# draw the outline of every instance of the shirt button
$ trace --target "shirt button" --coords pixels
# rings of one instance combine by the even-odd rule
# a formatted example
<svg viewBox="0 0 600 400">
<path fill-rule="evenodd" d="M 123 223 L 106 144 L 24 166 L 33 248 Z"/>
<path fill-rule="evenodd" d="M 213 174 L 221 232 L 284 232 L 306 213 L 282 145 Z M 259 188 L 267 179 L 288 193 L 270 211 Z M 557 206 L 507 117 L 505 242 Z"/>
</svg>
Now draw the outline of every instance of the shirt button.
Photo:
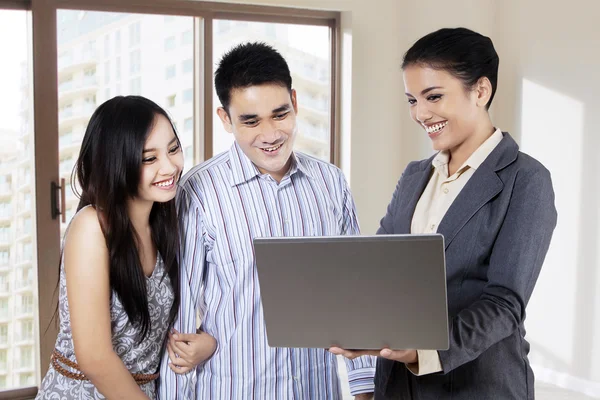
<svg viewBox="0 0 600 400">
<path fill-rule="evenodd" d="M 449 191 L 450 190 L 446 187 L 444 187 L 443 191 L 446 195 Z"/>
<path fill-rule="evenodd" d="M 431 231 L 434 231 L 436 226 L 435 224 L 431 224 L 431 228 L 430 226 Z"/>
</svg>

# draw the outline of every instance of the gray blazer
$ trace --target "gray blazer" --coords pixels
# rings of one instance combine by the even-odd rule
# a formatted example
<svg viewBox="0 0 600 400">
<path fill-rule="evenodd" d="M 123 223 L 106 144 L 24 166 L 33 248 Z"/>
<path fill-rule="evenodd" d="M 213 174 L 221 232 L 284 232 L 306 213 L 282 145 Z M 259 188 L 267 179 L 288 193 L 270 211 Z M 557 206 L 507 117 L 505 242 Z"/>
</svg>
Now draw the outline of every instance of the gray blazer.
<svg viewBox="0 0 600 400">
<path fill-rule="evenodd" d="M 534 377 L 528 361 L 529 344 L 525 339 L 525 309 L 541 269 L 557 219 L 550 173 L 541 163 L 518 150 L 518 146 L 508 133 L 503 133 L 504 138 L 476 171 L 451 206 L 437 229 L 445 237 L 450 350 L 439 352 L 443 372 L 418 377 L 412 374 L 403 364 L 379 358 L 375 377 L 376 399 L 455 399 L 472 400 L 495 399 L 534 399 Z M 431 176 L 433 158 L 410 163 L 400 178 L 378 233 L 383 234 L 409 233 L 415 207 Z"/>
</svg>

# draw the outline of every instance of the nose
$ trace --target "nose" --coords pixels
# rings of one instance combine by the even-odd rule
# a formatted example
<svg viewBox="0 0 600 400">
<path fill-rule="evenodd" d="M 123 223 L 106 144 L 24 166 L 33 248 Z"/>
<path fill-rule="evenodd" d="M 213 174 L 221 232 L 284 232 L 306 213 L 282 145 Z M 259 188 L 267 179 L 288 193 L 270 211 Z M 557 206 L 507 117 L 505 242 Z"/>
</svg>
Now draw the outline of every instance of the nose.
<svg viewBox="0 0 600 400">
<path fill-rule="evenodd" d="M 174 175 L 177 172 L 178 168 L 177 164 L 174 161 L 171 156 L 167 156 L 162 159 L 159 172 L 161 175 L 170 176 Z"/>
<path fill-rule="evenodd" d="M 431 119 L 432 115 L 428 108 L 426 104 L 423 104 L 422 102 L 417 104 L 415 107 L 416 108 L 415 115 L 416 118 L 419 122 L 424 123 Z"/>
<path fill-rule="evenodd" d="M 281 131 L 278 126 L 277 121 L 270 121 L 270 123 L 264 125 L 261 135 L 260 140 L 264 143 L 269 144 L 273 144 L 279 141 L 283 136 Z"/>
</svg>

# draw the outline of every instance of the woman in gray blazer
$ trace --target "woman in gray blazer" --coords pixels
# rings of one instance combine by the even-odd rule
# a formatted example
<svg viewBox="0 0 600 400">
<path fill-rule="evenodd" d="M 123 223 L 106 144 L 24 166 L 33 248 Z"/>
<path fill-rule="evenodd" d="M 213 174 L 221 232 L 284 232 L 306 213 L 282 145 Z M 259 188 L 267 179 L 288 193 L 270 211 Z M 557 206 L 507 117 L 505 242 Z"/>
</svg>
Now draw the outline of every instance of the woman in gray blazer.
<svg viewBox="0 0 600 400">
<path fill-rule="evenodd" d="M 375 383 L 375 399 L 458 399 L 471 400 L 494 399 L 534 399 L 534 377 L 528 361 L 529 344 L 525 339 L 525 309 L 541 269 L 557 219 L 550 173 L 541 163 L 520 151 L 512 137 L 493 126 L 488 111 L 496 90 L 499 58 L 490 39 L 468 29 L 456 28 L 436 31 L 418 40 L 405 54 L 402 68 L 411 117 L 424 129 L 438 153 L 429 159 L 411 162 L 403 172 L 378 231 L 382 234 L 426 233 L 438 232 L 445 236 L 450 347 L 447 351 L 406 350 L 348 351 L 333 347 L 330 351 L 351 358 L 365 354 L 379 355 Z"/>
</svg>

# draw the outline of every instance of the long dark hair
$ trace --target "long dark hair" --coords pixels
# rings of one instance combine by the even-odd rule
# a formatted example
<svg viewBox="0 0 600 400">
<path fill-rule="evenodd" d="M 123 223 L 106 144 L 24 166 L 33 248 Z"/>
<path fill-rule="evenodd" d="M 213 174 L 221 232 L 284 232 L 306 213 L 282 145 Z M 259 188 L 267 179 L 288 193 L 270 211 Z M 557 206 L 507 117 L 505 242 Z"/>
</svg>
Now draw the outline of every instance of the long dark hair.
<svg viewBox="0 0 600 400">
<path fill-rule="evenodd" d="M 480 78 L 486 77 L 491 81 L 492 93 L 486 106 L 487 110 L 491 105 L 495 95 L 497 87 L 499 63 L 499 57 L 490 38 L 468 29 L 460 27 L 458 28 L 444 28 L 431 33 L 419 39 L 405 54 L 403 58 L 402 69 L 415 65 L 420 65 L 440 70 L 445 70 L 462 81 L 465 88 L 470 90 Z"/>
<path fill-rule="evenodd" d="M 93 205 L 97 212 L 109 253 L 109 266 L 110 286 L 121 302 L 131 322 L 141 328 L 139 342 L 144 339 L 150 328 L 146 282 L 138 251 L 139 239 L 127 212 L 127 200 L 137 195 L 140 178 L 144 144 L 158 116 L 162 114 L 176 131 L 168 115 L 160 106 L 141 96 L 118 96 L 107 101 L 98 107 L 91 117 L 84 136 L 72 179 L 77 179 L 81 192 L 77 211 L 88 205 Z M 173 324 L 179 305 L 179 268 L 178 264 L 179 234 L 175 200 L 163 203 L 155 202 L 150 213 L 151 236 L 164 263 L 165 274 L 169 276 L 174 295 L 174 300 L 169 315 L 169 325 Z"/>
</svg>

